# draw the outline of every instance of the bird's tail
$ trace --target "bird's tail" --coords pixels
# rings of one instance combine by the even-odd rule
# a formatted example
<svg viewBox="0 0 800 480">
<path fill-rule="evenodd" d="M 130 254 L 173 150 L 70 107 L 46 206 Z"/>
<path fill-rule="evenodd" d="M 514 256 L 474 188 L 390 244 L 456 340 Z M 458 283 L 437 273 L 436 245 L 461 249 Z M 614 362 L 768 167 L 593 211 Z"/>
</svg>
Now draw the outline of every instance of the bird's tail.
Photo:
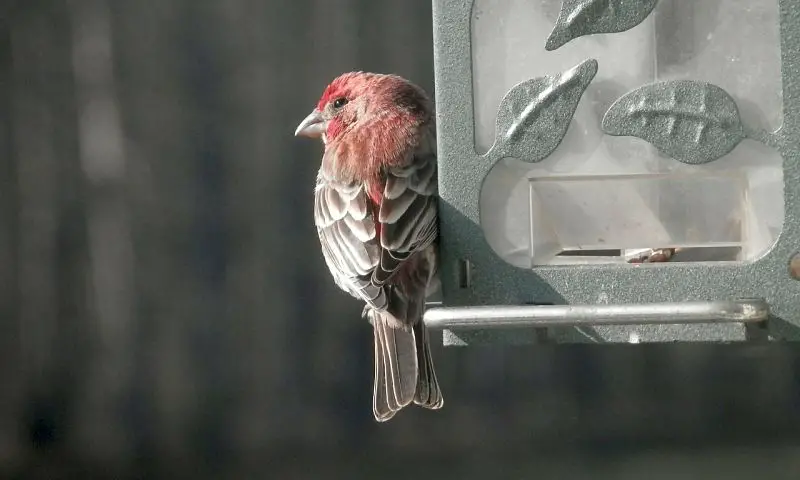
<svg viewBox="0 0 800 480">
<path fill-rule="evenodd" d="M 428 330 L 421 319 L 413 328 L 417 349 L 418 374 L 417 389 L 414 399 L 414 403 L 428 409 L 440 409 L 443 405 L 443 398 L 436 374 L 430 349 Z"/>
<path fill-rule="evenodd" d="M 428 332 L 421 319 L 412 327 L 404 326 L 388 312 L 366 308 L 365 313 L 374 329 L 374 349 L 375 359 L 373 405 L 373 410 L 376 420 L 383 422 L 393 417 L 395 413 L 412 402 L 425 408 L 438 409 L 443 406 L 443 399 L 434 368 L 429 345 Z"/>
</svg>

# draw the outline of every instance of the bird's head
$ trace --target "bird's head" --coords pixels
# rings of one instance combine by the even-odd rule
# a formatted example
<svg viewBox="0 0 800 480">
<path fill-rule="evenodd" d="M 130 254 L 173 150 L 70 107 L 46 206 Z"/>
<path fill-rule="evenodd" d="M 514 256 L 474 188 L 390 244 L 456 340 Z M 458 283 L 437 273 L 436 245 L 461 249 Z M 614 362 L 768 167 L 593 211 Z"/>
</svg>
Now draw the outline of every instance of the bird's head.
<svg viewBox="0 0 800 480">
<path fill-rule="evenodd" d="M 361 72 L 350 72 L 341 75 L 333 80 L 325 89 L 315 108 L 300 124 L 295 131 L 295 135 L 322 139 L 327 144 L 347 136 L 356 137 L 371 131 L 373 135 L 381 132 L 385 135 L 393 128 L 406 128 L 419 125 L 429 120 L 431 116 L 430 100 L 422 89 L 399 76 Z"/>
</svg>

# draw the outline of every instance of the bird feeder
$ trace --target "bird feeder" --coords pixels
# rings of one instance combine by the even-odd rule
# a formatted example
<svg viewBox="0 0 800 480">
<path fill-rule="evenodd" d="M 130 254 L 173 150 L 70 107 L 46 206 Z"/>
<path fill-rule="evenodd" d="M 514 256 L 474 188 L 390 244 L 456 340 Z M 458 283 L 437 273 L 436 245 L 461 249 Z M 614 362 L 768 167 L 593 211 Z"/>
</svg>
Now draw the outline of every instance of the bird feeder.
<svg viewBox="0 0 800 480">
<path fill-rule="evenodd" d="M 443 329 L 445 346 L 480 343 L 724 341 L 797 338 L 800 327 L 800 0 L 433 0 L 440 205 L 442 303 L 430 304 L 424 319 L 430 327 Z"/>
</svg>

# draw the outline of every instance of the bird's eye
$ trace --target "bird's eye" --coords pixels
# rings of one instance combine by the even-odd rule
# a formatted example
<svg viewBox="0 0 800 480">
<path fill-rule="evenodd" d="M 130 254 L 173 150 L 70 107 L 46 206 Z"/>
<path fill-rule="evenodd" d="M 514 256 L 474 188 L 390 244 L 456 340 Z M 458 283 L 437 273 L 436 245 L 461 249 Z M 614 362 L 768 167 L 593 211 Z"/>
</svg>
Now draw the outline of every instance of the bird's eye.
<svg viewBox="0 0 800 480">
<path fill-rule="evenodd" d="M 347 99 L 343 97 L 339 98 L 337 98 L 333 103 L 333 107 L 337 109 L 342 107 L 348 103 Z"/>
</svg>

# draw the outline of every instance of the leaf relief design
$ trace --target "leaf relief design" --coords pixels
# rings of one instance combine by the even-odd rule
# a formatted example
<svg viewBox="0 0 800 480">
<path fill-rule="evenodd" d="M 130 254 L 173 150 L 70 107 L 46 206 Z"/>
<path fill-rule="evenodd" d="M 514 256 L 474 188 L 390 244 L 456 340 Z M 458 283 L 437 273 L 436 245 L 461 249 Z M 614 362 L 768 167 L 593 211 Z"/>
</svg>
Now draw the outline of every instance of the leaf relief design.
<svg viewBox="0 0 800 480">
<path fill-rule="evenodd" d="M 579 37 L 592 34 L 617 33 L 628 30 L 640 24 L 654 9 L 659 0 L 563 0 L 558 20 L 555 25 L 545 44 L 545 49 L 549 51 L 554 50 Z"/>
<path fill-rule="evenodd" d="M 550 155 L 558 146 L 566 134 L 580 99 L 597 72 L 598 64 L 595 59 L 589 59 L 569 70 L 554 76 L 541 77 L 525 81 L 512 88 L 501 101 L 497 115 L 495 143 L 486 156 L 498 159 L 504 156 L 511 156 L 523 161 L 538 162 Z"/>
<path fill-rule="evenodd" d="M 730 152 L 747 136 L 734 99 L 720 87 L 704 82 L 684 80 L 660 82 L 640 87 L 618 98 L 603 117 L 602 128 L 606 134 L 617 136 L 633 136 L 645 140 L 670 157 L 687 164 L 703 164 L 716 160 Z"/>
</svg>

